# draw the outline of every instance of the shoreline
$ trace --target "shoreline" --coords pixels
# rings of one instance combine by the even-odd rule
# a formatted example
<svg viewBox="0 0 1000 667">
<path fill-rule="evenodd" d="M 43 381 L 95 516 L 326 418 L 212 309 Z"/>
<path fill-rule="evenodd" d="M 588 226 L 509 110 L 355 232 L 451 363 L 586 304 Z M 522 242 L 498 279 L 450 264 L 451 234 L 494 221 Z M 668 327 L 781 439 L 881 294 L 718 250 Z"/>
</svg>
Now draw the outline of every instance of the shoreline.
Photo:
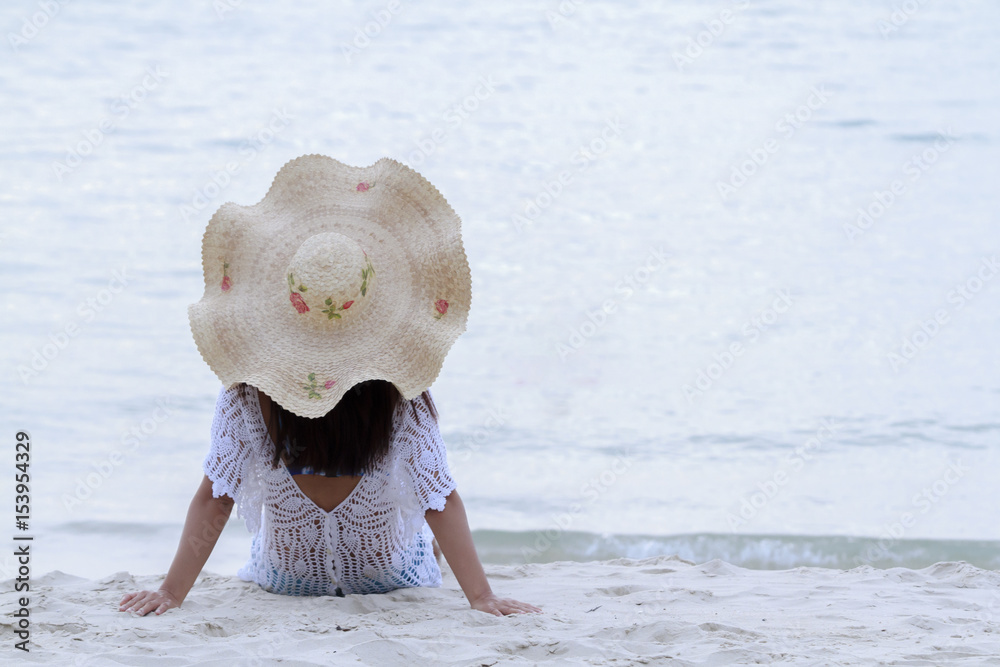
<svg viewBox="0 0 1000 667">
<path fill-rule="evenodd" d="M 895 567 L 918 569 L 939 562 L 963 561 L 985 570 L 1000 570 L 1000 540 L 907 538 L 887 540 L 868 536 L 693 533 L 670 535 L 612 534 L 567 530 L 555 534 L 545 530 L 496 530 L 480 528 L 471 532 L 483 564 L 510 565 L 564 561 L 586 562 L 622 558 L 643 559 L 670 553 L 691 562 L 704 562 L 716 558 L 749 569 L 782 570 L 801 566 L 849 569 L 866 564 L 880 569 Z M 81 521 L 39 528 L 35 540 L 44 547 L 32 558 L 35 572 L 59 571 L 96 580 L 126 566 L 132 574 L 154 574 L 168 567 L 183 528 L 183 523 L 160 524 Z M 248 559 L 252 537 L 240 520 L 230 519 L 207 563 L 206 570 L 233 575 Z M 0 556 L 0 579 L 14 573 L 12 558 Z M 110 563 L 106 554 L 115 554 Z"/>
</svg>

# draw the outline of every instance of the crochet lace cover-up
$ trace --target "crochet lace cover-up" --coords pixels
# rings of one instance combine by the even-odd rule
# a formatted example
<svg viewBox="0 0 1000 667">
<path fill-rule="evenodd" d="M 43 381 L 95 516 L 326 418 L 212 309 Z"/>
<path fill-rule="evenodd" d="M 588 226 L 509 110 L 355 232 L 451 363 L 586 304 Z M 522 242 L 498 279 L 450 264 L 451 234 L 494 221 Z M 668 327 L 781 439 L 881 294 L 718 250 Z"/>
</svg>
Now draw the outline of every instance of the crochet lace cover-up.
<svg viewBox="0 0 1000 667">
<path fill-rule="evenodd" d="M 364 476 L 345 500 L 328 513 L 304 495 L 285 467 L 271 468 L 274 446 L 262 417 L 255 387 L 238 384 L 219 392 L 211 433 L 211 445 L 202 467 L 213 484 L 213 496 L 228 495 L 236 501 L 238 516 L 254 534 L 249 561 L 238 571 L 238 576 L 274 593 L 294 595 L 336 595 L 338 587 L 343 594 L 386 592 L 397 588 L 441 585 L 441 573 L 432 550 L 432 536 L 423 516 L 427 509 L 443 510 L 446 498 L 456 486 L 447 465 L 445 448 L 435 419 L 419 396 L 411 401 L 401 400 L 393 418 L 393 433 L 390 451 L 377 468 Z"/>
</svg>

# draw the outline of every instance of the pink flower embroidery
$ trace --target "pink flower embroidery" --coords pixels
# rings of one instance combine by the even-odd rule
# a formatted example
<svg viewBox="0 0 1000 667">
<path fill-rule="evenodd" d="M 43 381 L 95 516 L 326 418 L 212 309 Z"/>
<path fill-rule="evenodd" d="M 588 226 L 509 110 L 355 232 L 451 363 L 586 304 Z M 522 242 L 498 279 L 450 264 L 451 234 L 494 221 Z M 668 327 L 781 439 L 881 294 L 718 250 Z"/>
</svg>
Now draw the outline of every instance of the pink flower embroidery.
<svg viewBox="0 0 1000 667">
<path fill-rule="evenodd" d="M 369 190 L 370 187 L 369 183 L 365 182 L 361 182 L 356 186 L 356 190 L 360 192 L 364 192 L 368 190 Z"/>
<path fill-rule="evenodd" d="M 296 292 L 290 292 L 290 300 L 293 305 L 296 309 L 299 314 L 307 312 L 310 310 L 308 306 L 304 301 L 300 294 Z"/>
<path fill-rule="evenodd" d="M 303 284 L 299 284 L 296 292 L 296 282 L 292 273 L 288 273 L 289 295 L 289 299 L 299 314 L 300 314 L 310 311 L 310 309 L 299 292 L 307 292 L 308 290 Z"/>
<path fill-rule="evenodd" d="M 435 302 L 435 308 L 437 312 L 435 316 L 436 319 L 440 319 L 447 311 L 449 305 L 447 300 L 440 299 Z"/>
<path fill-rule="evenodd" d="M 316 373 L 309 373 L 307 377 L 310 384 L 301 385 L 308 393 L 308 398 L 322 399 L 322 395 L 319 393 L 320 389 L 318 385 L 318 381 L 316 377 Z M 337 382 L 334 380 L 327 380 L 323 382 L 323 388 L 328 390 Z"/>
<path fill-rule="evenodd" d="M 328 316 L 328 320 L 337 319 L 342 319 L 341 311 L 349 309 L 355 302 L 355 300 L 350 300 L 337 307 L 332 297 L 327 297 L 323 303 L 328 307 L 321 311 Z M 365 253 L 366 261 L 366 266 L 361 272 L 362 282 L 360 288 L 360 294 L 363 298 L 366 295 L 369 279 L 375 274 L 370 259 L 367 258 L 367 253 Z"/>
<path fill-rule="evenodd" d="M 232 286 L 232 282 L 230 277 L 228 275 L 228 271 L 229 263 L 223 260 L 224 264 L 223 265 L 224 274 L 223 279 L 221 285 L 221 290 L 225 292 L 230 290 Z"/>
</svg>

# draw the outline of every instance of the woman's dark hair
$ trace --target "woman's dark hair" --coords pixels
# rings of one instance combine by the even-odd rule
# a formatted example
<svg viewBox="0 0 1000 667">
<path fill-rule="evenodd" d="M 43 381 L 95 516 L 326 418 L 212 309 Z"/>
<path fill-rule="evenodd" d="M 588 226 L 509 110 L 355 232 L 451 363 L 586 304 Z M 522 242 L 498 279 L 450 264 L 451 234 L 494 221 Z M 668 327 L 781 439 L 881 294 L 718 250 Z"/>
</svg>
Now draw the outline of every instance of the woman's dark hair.
<svg viewBox="0 0 1000 667">
<path fill-rule="evenodd" d="M 372 471 L 389 450 L 393 433 L 393 417 L 398 405 L 403 399 L 397 388 L 390 382 L 383 380 L 369 380 L 353 385 L 330 412 L 319 418 L 307 418 L 296 415 L 270 399 L 269 432 L 276 433 L 273 466 L 283 465 L 308 466 L 319 472 L 338 473 L 345 475 L 359 475 Z M 423 400 L 436 421 L 438 413 L 428 393 L 424 391 L 416 400 Z"/>
</svg>

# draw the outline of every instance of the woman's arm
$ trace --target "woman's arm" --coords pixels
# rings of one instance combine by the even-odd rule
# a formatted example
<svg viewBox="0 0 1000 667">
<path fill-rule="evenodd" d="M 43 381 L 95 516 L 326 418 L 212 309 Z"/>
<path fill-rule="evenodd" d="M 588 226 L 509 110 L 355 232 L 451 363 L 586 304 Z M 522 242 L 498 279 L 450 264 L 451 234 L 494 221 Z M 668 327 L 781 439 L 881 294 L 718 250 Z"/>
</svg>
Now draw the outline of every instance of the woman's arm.
<svg viewBox="0 0 1000 667">
<path fill-rule="evenodd" d="M 234 503 L 229 496 L 212 497 L 212 481 L 206 475 L 191 502 L 178 548 L 168 574 L 158 591 L 142 591 L 125 595 L 120 602 L 120 611 L 133 611 L 142 616 L 151 611 L 161 614 L 170 608 L 180 606 L 200 573 L 229 517 Z"/>
<path fill-rule="evenodd" d="M 491 590 L 473 543 L 464 506 L 458 493 L 455 489 L 446 499 L 445 507 L 443 511 L 429 510 L 425 513 L 425 517 L 439 544 L 442 552 L 455 575 L 472 608 L 499 616 L 513 613 L 540 612 L 539 608 L 529 604 L 506 598 L 498 598 Z"/>
</svg>

